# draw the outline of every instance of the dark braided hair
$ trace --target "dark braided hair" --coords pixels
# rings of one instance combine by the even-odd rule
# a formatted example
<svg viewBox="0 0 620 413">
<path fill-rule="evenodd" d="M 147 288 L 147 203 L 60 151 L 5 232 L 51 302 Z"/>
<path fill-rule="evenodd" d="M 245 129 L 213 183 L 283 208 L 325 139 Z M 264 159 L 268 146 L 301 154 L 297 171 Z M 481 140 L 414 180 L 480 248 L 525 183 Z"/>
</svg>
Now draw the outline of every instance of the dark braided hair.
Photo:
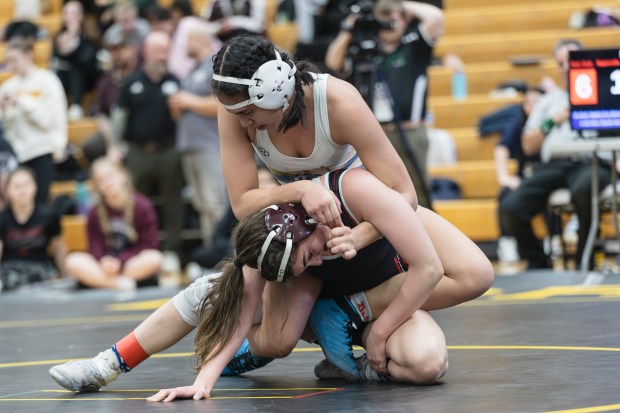
<svg viewBox="0 0 620 413">
<path fill-rule="evenodd" d="M 272 42 L 263 36 L 257 35 L 240 35 L 232 38 L 225 43 L 213 59 L 214 73 L 219 75 L 250 79 L 262 64 L 268 61 L 276 59 L 275 48 Z M 299 123 L 303 124 L 306 117 L 306 106 L 304 100 L 303 86 L 315 82 L 310 72 L 317 72 L 318 68 L 310 62 L 304 61 L 296 64 L 297 68 L 295 75 L 295 97 L 290 110 L 280 124 L 278 130 L 285 131 Z M 213 80 L 212 88 L 215 95 L 236 98 L 249 99 L 248 86 L 217 81 Z M 285 52 L 278 50 L 283 60 L 288 63 L 292 58 Z"/>
</svg>

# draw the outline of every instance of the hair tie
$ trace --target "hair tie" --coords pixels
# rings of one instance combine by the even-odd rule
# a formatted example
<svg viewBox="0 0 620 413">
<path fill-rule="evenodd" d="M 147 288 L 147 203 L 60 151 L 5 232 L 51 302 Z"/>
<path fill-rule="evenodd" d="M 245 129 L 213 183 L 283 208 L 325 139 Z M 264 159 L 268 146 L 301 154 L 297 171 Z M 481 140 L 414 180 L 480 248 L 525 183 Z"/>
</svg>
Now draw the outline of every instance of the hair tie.
<svg viewBox="0 0 620 413">
<path fill-rule="evenodd" d="M 243 265 L 238 258 L 235 258 L 233 262 L 234 266 L 239 269 L 242 269 Z"/>
</svg>

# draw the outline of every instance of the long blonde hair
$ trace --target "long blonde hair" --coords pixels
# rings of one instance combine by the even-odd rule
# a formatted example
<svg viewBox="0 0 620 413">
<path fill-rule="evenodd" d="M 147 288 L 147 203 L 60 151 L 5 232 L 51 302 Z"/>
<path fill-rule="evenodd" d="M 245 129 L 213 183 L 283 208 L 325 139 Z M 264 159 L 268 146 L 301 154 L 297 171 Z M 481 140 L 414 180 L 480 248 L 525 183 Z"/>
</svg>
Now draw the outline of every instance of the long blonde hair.
<svg viewBox="0 0 620 413">
<path fill-rule="evenodd" d="M 123 217 L 128 229 L 127 235 L 130 242 L 135 243 L 138 238 L 138 234 L 134 226 L 135 193 L 128 171 L 123 167 L 117 163 L 103 157 L 94 161 L 91 167 L 91 176 L 93 176 L 96 169 L 103 166 L 108 166 L 124 176 L 126 181 L 127 201 L 123 211 Z M 95 190 L 98 194 L 97 200 L 94 207 L 100 226 L 106 238 L 106 243 L 110 244 L 112 234 L 108 212 L 103 196 L 95 185 Z"/>
<path fill-rule="evenodd" d="M 236 258 L 228 258 L 220 262 L 218 269 L 222 271 L 222 275 L 214 279 L 212 286 L 203 299 L 199 312 L 199 322 L 195 339 L 195 353 L 198 360 L 198 369 L 207 363 L 219 354 L 225 345 L 232 337 L 239 322 L 244 294 L 244 282 L 242 268 L 243 264 L 256 269 L 259 254 L 268 234 L 265 224 L 265 210 L 249 215 L 240 222 L 234 232 L 233 239 L 233 244 L 235 248 Z M 284 254 L 285 245 L 277 242 L 271 242 L 263 259 L 261 267 L 261 276 L 269 281 L 276 281 L 280 264 Z M 284 280 L 287 288 L 293 280 L 293 259 L 295 255 L 296 245 L 294 245 L 287 264 L 284 275 Z"/>
</svg>

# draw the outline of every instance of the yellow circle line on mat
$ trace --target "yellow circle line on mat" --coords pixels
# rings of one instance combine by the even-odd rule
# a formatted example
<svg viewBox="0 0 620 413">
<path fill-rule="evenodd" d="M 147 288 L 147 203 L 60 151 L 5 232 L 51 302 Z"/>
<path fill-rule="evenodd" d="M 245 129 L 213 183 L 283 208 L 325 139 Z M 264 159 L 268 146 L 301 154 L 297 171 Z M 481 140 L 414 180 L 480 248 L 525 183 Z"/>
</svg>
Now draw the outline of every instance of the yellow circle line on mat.
<svg viewBox="0 0 620 413">
<path fill-rule="evenodd" d="M 612 347 L 564 346 L 538 345 L 453 345 L 448 347 L 449 350 L 531 350 L 554 351 L 573 351 L 596 352 L 620 352 L 620 348 Z M 77 358 L 73 359 L 61 359 L 4 363 L 0 363 L 0 368 L 25 367 L 47 365 L 54 365 L 63 363 L 74 360 L 80 360 L 86 358 Z M 187 352 L 182 353 L 166 353 L 153 355 L 151 358 L 167 358 L 190 357 L 195 353 Z M 296 353 L 313 352 L 317 352 L 322 350 L 318 347 L 306 347 L 302 348 L 296 348 L 292 351 Z M 362 348 L 355 346 L 354 350 L 362 350 Z"/>
<path fill-rule="evenodd" d="M 615 404 L 611 405 L 597 406 L 590 407 L 573 409 L 557 411 L 548 411 L 543 413 L 591 413 L 604 412 L 615 411 L 620 410 L 620 404 Z"/>
<path fill-rule="evenodd" d="M 150 314 L 133 314 L 129 315 L 100 316 L 96 317 L 82 317 L 58 319 L 21 320 L 0 322 L 0 329 L 7 328 L 32 327 L 46 327 L 66 325 L 92 324 L 95 323 L 104 323 L 136 321 L 142 321 Z"/>
</svg>

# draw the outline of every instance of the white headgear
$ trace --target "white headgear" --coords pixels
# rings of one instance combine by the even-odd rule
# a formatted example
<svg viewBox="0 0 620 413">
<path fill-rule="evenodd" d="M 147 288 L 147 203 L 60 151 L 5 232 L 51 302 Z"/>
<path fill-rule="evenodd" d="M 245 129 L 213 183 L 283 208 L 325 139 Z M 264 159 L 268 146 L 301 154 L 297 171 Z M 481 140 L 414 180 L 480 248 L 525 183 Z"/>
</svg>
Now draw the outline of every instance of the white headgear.
<svg viewBox="0 0 620 413">
<path fill-rule="evenodd" d="M 253 75 L 251 79 L 239 78 L 214 74 L 213 80 L 222 82 L 245 85 L 248 85 L 248 91 L 250 98 L 242 102 L 232 105 L 224 105 L 226 109 L 233 110 L 254 104 L 258 107 L 272 110 L 281 108 L 286 109 L 288 106 L 288 100 L 294 91 L 295 83 L 294 75 L 296 71 L 294 63 L 290 60 L 290 65 L 282 60 L 279 52 L 275 49 L 276 60 L 271 60 L 263 63 Z"/>
</svg>

